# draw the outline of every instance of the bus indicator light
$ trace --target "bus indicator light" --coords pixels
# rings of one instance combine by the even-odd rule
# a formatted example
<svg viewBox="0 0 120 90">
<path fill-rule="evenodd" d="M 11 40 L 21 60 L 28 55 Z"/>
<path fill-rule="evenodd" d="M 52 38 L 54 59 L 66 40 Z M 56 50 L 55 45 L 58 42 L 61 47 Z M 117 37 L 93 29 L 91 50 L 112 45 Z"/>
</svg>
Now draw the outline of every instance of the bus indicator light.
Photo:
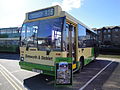
<svg viewBox="0 0 120 90">
<path fill-rule="evenodd" d="M 56 53 L 56 55 L 62 55 L 60 53 Z"/>
</svg>

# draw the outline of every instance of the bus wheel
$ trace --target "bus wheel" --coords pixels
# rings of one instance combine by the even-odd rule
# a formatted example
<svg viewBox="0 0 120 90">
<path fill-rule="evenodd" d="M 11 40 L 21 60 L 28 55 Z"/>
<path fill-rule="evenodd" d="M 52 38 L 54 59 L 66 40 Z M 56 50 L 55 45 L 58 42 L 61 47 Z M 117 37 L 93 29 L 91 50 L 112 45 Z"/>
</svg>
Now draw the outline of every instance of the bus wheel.
<svg viewBox="0 0 120 90">
<path fill-rule="evenodd" d="M 96 60 L 96 57 L 94 57 L 93 62 L 97 61 Z"/>
<path fill-rule="evenodd" d="M 78 72 L 80 73 L 82 70 L 84 66 L 84 59 L 82 57 L 80 60 L 80 66 Z"/>
<path fill-rule="evenodd" d="M 95 60 L 97 59 L 93 59 L 93 62 L 97 61 Z"/>
</svg>

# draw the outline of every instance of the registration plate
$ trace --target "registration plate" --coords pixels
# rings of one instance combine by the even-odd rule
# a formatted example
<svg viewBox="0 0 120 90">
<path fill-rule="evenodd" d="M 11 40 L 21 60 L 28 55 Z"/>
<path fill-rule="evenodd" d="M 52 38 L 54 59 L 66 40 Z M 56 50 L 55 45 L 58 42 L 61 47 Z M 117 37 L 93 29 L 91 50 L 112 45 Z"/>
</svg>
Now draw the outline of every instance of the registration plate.
<svg viewBox="0 0 120 90">
<path fill-rule="evenodd" d="M 43 70 L 33 69 L 31 70 L 34 72 L 36 72 L 42 74 L 43 72 Z"/>
</svg>

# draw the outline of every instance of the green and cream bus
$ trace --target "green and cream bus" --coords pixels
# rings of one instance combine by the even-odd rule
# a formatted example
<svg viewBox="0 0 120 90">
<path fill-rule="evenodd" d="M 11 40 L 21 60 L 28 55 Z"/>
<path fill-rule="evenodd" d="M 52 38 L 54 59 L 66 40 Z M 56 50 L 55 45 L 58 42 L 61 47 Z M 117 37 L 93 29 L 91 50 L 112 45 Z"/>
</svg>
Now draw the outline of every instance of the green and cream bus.
<svg viewBox="0 0 120 90">
<path fill-rule="evenodd" d="M 83 67 L 84 66 L 88 64 L 93 60 L 96 58 L 97 54 L 96 49 L 97 51 L 96 35 L 91 29 L 81 22 L 66 12 L 64 11 L 62 11 L 61 7 L 57 5 L 57 6 L 50 7 L 26 13 L 26 17 L 22 26 L 21 36 L 20 55 L 20 60 L 19 64 L 22 69 L 30 70 L 31 71 L 35 71 L 40 73 L 54 76 L 55 74 L 55 61 L 57 57 L 61 57 L 68 58 L 68 57 L 72 58 L 73 62 L 72 66 L 73 70 L 73 72 L 78 71 L 80 71 Z"/>
<path fill-rule="evenodd" d="M 6 53 L 4 52 L 9 53 L 19 53 L 19 49 L 20 35 L 20 29 L 22 28 L 18 27 L 12 27 L 8 28 L 0 28 L 0 52 L 3 53 L 3 52 Z"/>
</svg>

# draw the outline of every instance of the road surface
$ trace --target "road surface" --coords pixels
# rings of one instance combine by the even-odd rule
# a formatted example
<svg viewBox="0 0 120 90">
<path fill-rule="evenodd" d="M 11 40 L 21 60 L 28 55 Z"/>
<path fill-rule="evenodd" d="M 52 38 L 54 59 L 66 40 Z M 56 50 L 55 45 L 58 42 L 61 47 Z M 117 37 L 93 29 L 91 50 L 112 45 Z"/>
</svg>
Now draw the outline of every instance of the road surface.
<svg viewBox="0 0 120 90">
<path fill-rule="evenodd" d="M 89 65 L 85 66 L 81 72 L 82 73 L 74 73 L 73 76 L 73 84 L 72 86 L 60 87 L 55 87 L 54 82 L 54 77 L 45 75 L 42 75 L 34 72 L 28 71 L 21 69 L 20 68 L 18 62 L 19 64 L 19 54 L 6 54 L 0 53 L 0 90 L 62 90 L 60 89 L 65 90 L 120 90 L 120 66 L 119 64 L 120 60 L 112 59 L 104 59 L 98 58 L 95 62 L 91 62 Z"/>
</svg>

